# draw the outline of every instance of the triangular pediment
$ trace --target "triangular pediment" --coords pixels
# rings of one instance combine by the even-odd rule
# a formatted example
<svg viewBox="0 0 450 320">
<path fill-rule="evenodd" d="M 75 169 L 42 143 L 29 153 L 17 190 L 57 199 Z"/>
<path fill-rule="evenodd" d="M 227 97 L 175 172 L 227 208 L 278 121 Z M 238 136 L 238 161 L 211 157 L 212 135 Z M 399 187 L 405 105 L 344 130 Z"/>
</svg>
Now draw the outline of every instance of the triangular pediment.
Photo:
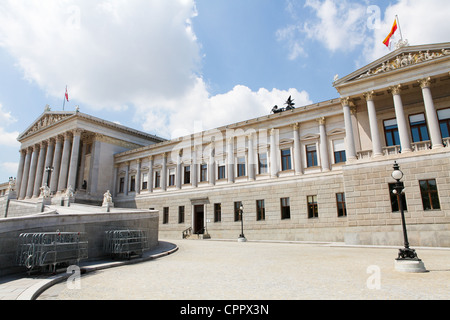
<svg viewBox="0 0 450 320">
<path fill-rule="evenodd" d="M 442 59 L 450 56 L 450 43 L 442 43 L 441 44 L 414 46 L 407 46 L 401 47 L 387 55 L 352 73 L 341 79 L 337 80 L 333 83 L 334 87 L 338 88 L 338 87 L 354 81 L 372 78 L 384 74 L 393 73 L 399 70 L 413 66 L 429 63 L 438 59 Z"/>
<path fill-rule="evenodd" d="M 73 116 L 76 112 L 66 111 L 68 112 L 60 111 L 54 111 L 56 112 L 49 111 L 45 111 L 42 115 L 29 126 L 18 138 L 19 141 L 24 138 L 33 134 L 39 132 L 44 129 L 52 126 L 60 122 L 69 117 Z"/>
</svg>

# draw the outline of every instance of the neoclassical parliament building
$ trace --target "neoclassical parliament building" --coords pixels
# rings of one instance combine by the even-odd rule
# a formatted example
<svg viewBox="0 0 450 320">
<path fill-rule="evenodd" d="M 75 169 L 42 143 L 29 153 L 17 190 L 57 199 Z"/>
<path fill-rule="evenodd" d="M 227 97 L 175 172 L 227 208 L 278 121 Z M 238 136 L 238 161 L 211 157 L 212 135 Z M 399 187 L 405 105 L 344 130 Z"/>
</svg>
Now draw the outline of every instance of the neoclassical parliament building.
<svg viewBox="0 0 450 320">
<path fill-rule="evenodd" d="M 48 184 L 55 204 L 70 187 L 77 203 L 100 205 L 107 189 L 111 192 L 115 207 L 159 210 L 159 238 L 179 238 L 193 233 L 218 239 L 237 239 L 242 228 L 247 239 L 270 240 L 345 242 L 351 244 L 397 245 L 403 240 L 399 202 L 404 206 L 410 243 L 416 246 L 450 247 L 450 42 L 417 46 L 404 46 L 333 83 L 339 94 L 335 99 L 287 110 L 174 139 L 168 140 L 88 115 L 79 111 L 53 111 L 49 108 L 18 137 L 21 144 L 19 168 L 16 179 L 17 198 L 22 201 L 39 200 L 41 187 Z M 404 192 L 400 196 L 392 192 L 395 181 L 391 176 L 395 160 L 403 173 Z"/>
</svg>

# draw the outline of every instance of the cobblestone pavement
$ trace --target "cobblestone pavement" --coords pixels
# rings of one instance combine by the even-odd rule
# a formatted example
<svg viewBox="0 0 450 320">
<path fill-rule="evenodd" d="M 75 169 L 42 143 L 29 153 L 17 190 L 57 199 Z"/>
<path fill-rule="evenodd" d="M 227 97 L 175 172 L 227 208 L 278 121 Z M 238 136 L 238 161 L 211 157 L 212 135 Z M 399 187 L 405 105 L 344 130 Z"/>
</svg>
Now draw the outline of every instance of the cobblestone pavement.
<svg viewBox="0 0 450 320">
<path fill-rule="evenodd" d="M 435 299 L 446 300 L 450 298 L 450 249 L 416 248 L 418 255 L 423 261 L 429 273 L 404 273 L 394 270 L 394 261 L 398 252 L 397 248 L 363 247 L 349 247 L 330 244 L 310 244 L 259 242 L 215 241 L 176 240 L 171 242 L 179 246 L 179 250 L 173 254 L 161 259 L 130 265 L 96 271 L 82 276 L 79 289 L 69 289 L 66 283 L 61 283 L 50 288 L 41 295 L 39 299 L 89 300 L 114 299 L 187 300 L 262 300 L 333 299 Z"/>
</svg>

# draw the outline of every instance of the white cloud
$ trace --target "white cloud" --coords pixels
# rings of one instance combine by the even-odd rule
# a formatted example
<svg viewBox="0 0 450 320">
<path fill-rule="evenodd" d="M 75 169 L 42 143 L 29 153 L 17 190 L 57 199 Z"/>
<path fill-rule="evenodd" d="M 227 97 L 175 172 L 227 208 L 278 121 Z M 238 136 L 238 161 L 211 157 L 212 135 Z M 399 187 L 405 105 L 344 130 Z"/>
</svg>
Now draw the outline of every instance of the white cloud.
<svg viewBox="0 0 450 320">
<path fill-rule="evenodd" d="M 3 162 L 2 164 L 1 162 L 2 171 L 8 173 L 10 177 L 11 176 L 15 176 L 18 170 L 18 163 L 16 162 Z"/>
<path fill-rule="evenodd" d="M 0 146 L 13 147 L 20 147 L 20 143 L 17 140 L 18 135 L 19 137 L 19 132 L 8 132 L 7 127 L 11 124 L 17 121 L 12 115 L 11 112 L 4 110 L 2 104 L 0 104 Z"/>
</svg>

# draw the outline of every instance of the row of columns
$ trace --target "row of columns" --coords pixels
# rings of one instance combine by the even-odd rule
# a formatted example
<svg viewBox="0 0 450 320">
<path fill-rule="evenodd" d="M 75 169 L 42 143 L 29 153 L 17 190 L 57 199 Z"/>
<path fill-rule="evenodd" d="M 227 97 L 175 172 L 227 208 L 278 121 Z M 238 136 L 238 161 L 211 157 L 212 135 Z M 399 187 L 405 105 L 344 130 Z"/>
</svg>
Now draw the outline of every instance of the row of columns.
<svg viewBox="0 0 450 320">
<path fill-rule="evenodd" d="M 268 156 L 270 160 L 268 164 L 270 177 L 274 178 L 278 177 L 280 171 L 279 164 L 279 157 L 280 149 L 278 145 L 278 129 L 270 129 L 269 148 Z M 299 130 L 299 123 L 292 124 L 293 136 L 293 142 L 291 160 L 293 165 L 293 169 L 296 175 L 302 175 L 303 173 L 301 144 Z M 319 136 L 320 157 L 322 172 L 330 171 L 330 166 L 327 137 L 325 125 L 325 118 L 317 119 L 319 130 Z M 248 159 L 246 169 L 248 179 L 253 182 L 256 178 L 258 160 L 255 148 L 255 138 L 254 134 L 247 135 L 248 141 Z M 227 167 L 227 179 L 228 183 L 235 183 L 235 167 L 234 144 L 234 137 L 227 140 L 226 150 L 227 154 L 232 156 L 227 158 L 225 164 Z M 208 181 L 210 185 L 215 185 L 216 181 L 216 166 L 214 142 L 211 143 L 208 165 Z M 191 153 L 193 161 L 190 167 L 190 182 L 193 187 L 198 187 L 198 177 L 197 148 L 193 147 Z M 175 186 L 178 190 L 182 188 L 183 163 L 182 158 L 183 154 L 181 150 L 177 156 L 176 165 Z M 160 189 L 164 191 L 167 190 L 167 176 L 168 172 L 167 163 L 167 153 L 164 153 L 161 166 Z M 148 191 L 153 192 L 154 160 L 154 156 L 149 156 L 149 166 L 147 188 Z M 123 192 L 128 196 L 130 176 L 130 162 L 127 161 L 124 168 L 125 170 Z M 136 192 L 138 195 L 141 191 L 141 167 L 142 159 L 138 159 L 136 170 Z M 117 184 L 119 176 L 119 169 L 120 165 L 116 163 L 114 173 L 114 197 L 117 192 Z"/>
<path fill-rule="evenodd" d="M 76 184 L 78 162 L 81 139 L 81 130 L 74 130 L 57 136 L 20 151 L 20 158 L 17 177 L 17 181 L 18 199 L 27 199 L 39 197 L 40 193 L 40 188 L 49 182 L 49 187 L 52 193 L 65 190 L 70 186 L 74 188 Z M 49 170 L 45 168 L 51 168 L 54 170 Z"/>
<path fill-rule="evenodd" d="M 431 78 L 426 78 L 418 81 L 422 90 L 426 117 L 429 130 L 432 148 L 436 148 L 443 147 L 442 136 L 440 130 L 439 123 L 430 88 L 431 84 Z M 394 106 L 398 129 L 402 153 L 412 152 L 410 135 L 408 129 L 408 125 L 403 106 L 401 95 L 401 83 L 389 88 L 393 97 Z M 363 94 L 367 104 L 367 106 L 372 143 L 372 152 L 374 157 L 383 155 L 380 132 L 379 131 L 374 98 L 375 94 L 374 90 Z M 346 148 L 347 159 L 356 159 L 356 151 L 351 118 L 351 111 L 352 103 L 349 97 L 341 99 L 344 115 L 346 134 Z"/>
</svg>

